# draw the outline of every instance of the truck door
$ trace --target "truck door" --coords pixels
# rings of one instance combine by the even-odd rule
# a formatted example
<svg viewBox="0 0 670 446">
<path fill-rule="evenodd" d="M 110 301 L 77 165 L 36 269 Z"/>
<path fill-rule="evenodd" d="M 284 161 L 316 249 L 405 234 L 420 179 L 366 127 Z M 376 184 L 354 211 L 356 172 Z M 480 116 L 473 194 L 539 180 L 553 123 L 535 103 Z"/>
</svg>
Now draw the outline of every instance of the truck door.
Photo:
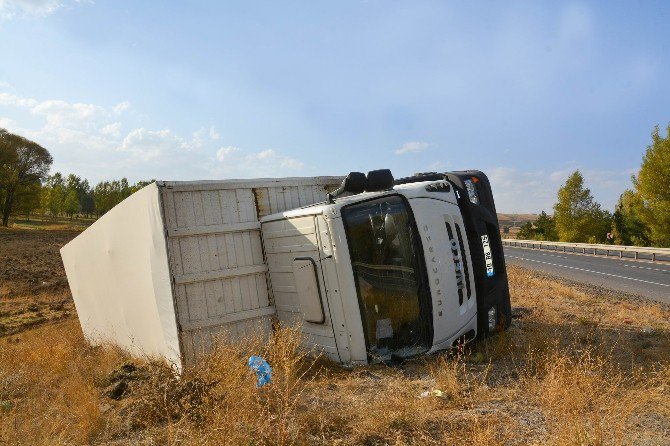
<svg viewBox="0 0 670 446">
<path fill-rule="evenodd" d="M 281 325 L 286 326 L 301 325 L 304 347 L 309 350 L 315 349 L 337 362 L 341 361 L 336 344 L 327 292 L 327 282 L 324 278 L 323 269 L 324 254 L 316 216 L 307 216 L 264 222 L 262 226 L 263 242 L 268 265 L 270 290 L 274 300 L 277 316 Z"/>
</svg>

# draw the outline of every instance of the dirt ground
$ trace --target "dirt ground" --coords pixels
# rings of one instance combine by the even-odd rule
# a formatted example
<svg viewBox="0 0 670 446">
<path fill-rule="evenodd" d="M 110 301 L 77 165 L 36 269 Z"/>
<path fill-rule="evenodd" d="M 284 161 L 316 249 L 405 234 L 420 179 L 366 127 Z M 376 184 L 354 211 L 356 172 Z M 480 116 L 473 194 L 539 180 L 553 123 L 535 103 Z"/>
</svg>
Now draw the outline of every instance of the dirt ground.
<svg viewBox="0 0 670 446">
<path fill-rule="evenodd" d="M 79 234 L 79 231 L 67 230 L 0 229 L 0 335 L 11 334 L 47 322 L 60 320 L 72 314 L 74 309 L 59 251 L 62 246 Z"/>
</svg>

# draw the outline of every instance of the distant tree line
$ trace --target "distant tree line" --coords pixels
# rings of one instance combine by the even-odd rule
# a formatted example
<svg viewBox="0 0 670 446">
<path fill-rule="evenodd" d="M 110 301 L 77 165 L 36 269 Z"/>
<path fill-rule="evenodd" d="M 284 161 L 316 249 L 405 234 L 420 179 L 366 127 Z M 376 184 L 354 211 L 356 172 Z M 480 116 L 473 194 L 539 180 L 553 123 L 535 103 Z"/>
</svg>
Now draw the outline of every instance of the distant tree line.
<svg viewBox="0 0 670 446">
<path fill-rule="evenodd" d="M 145 180 L 131 185 L 126 178 L 113 181 L 104 181 L 93 186 L 85 179 L 71 173 L 66 177 L 58 172 L 48 175 L 53 160 L 47 149 L 32 141 L 0 128 L 0 210 L 2 217 L 2 225 L 6 227 L 12 215 L 29 215 L 37 213 L 54 217 L 65 216 L 72 218 L 76 216 L 99 217 L 133 193 L 151 182 Z"/>
<path fill-rule="evenodd" d="M 77 215 L 88 217 L 98 217 L 104 214 L 133 193 L 152 182 L 150 181 L 141 181 L 131 185 L 125 177 L 119 180 L 101 182 L 92 187 L 87 180 L 73 174 L 65 177 L 57 171 L 54 175 L 47 176 L 40 190 L 39 201 L 37 209 L 48 215 L 54 216 L 67 216 L 71 218 Z"/>
<path fill-rule="evenodd" d="M 516 236 L 521 239 L 527 239 L 570 242 L 605 243 L 628 245 L 670 247 L 670 124 L 666 130 L 666 136 L 662 138 L 657 125 L 652 134 L 652 143 L 647 148 L 638 174 L 632 176 L 633 188 L 625 191 L 621 194 L 613 214 L 603 209 L 593 198 L 589 189 L 585 187 L 584 177 L 577 169 L 559 190 L 553 216 L 548 215 L 543 211 L 535 222 L 526 222 Z"/>
</svg>

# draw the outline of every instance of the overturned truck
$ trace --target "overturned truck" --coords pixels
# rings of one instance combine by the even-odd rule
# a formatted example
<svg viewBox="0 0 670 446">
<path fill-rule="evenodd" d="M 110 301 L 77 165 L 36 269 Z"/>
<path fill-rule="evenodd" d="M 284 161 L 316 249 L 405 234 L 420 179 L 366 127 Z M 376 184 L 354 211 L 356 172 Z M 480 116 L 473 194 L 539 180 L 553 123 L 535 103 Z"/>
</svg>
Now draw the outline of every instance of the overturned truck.
<svg viewBox="0 0 670 446">
<path fill-rule="evenodd" d="M 506 328 L 511 320 L 507 278 L 493 196 L 487 176 L 478 171 L 419 174 L 396 181 L 387 169 L 365 173 L 352 172 L 346 177 L 328 177 L 152 183 L 122 202 L 60 250 L 83 332 L 90 343 L 113 343 L 137 355 L 162 357 L 179 367 L 187 366 L 211 349 L 219 335 L 234 339 L 253 334 L 270 334 L 274 320 L 282 324 L 301 324 L 306 348 L 314 348 L 341 364 L 359 364 L 405 358 L 452 347 Z"/>
</svg>

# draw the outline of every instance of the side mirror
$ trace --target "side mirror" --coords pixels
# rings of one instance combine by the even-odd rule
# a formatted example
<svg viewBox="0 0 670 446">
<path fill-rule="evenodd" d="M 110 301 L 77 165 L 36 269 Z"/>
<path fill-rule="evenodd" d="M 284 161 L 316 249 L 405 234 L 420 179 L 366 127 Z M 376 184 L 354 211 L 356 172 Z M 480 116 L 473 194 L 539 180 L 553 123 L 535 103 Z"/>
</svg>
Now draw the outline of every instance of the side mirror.
<svg viewBox="0 0 670 446">
<path fill-rule="evenodd" d="M 393 188 L 394 184 L 394 177 L 389 169 L 380 169 L 378 170 L 369 171 L 367 175 L 367 180 L 366 191 L 371 192 L 381 191 L 385 190 L 389 190 Z"/>
<path fill-rule="evenodd" d="M 367 184 L 367 179 L 364 173 L 358 172 L 350 172 L 347 176 L 342 182 L 339 188 L 332 192 L 327 195 L 327 200 L 332 203 L 336 197 L 345 193 L 356 194 L 364 192 Z"/>
<path fill-rule="evenodd" d="M 325 321 L 325 317 L 318 279 L 316 262 L 311 258 L 302 257 L 294 259 L 292 266 L 301 313 L 304 321 L 317 324 L 323 324 Z"/>
</svg>

